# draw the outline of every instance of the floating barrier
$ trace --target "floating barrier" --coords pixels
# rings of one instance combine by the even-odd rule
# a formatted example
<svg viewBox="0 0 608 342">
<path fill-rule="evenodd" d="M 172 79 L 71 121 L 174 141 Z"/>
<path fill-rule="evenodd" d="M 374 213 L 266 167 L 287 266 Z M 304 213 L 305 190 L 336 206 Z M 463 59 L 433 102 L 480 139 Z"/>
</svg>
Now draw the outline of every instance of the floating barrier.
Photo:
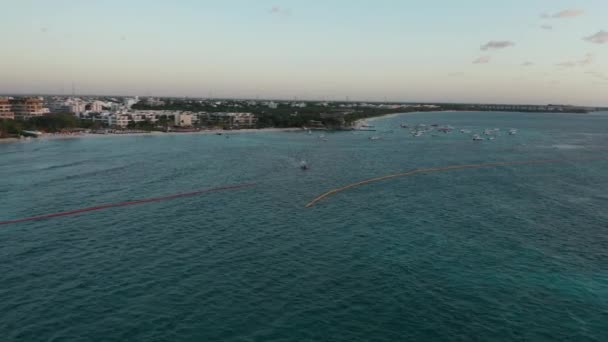
<svg viewBox="0 0 608 342">
<path fill-rule="evenodd" d="M 417 169 L 407 172 L 382 176 L 361 181 L 328 191 L 317 197 L 308 203 L 304 207 L 309 208 L 326 199 L 341 192 L 357 187 L 373 183 L 396 178 L 413 176 L 419 174 L 424 174 L 438 172 L 443 172 L 456 170 L 486 168 L 504 166 L 531 165 L 532 164 L 545 164 L 560 163 L 580 161 L 589 161 L 608 160 L 608 158 L 582 158 L 578 159 L 560 159 L 538 160 L 507 162 L 482 163 L 478 164 L 453 165 L 451 166 L 421 169 Z"/>
<path fill-rule="evenodd" d="M 239 185 L 227 186 L 196 191 L 192 192 L 182 193 L 164 196 L 150 198 L 124 202 L 108 204 L 73 210 L 48 214 L 6 221 L 0 221 L 0 225 L 5 225 L 31 221 L 41 220 L 59 217 L 70 216 L 88 212 L 103 210 L 111 208 L 131 206 L 168 200 L 187 197 L 191 197 L 207 193 L 224 191 L 241 189 L 255 186 L 255 184 L 241 184 Z"/>
</svg>

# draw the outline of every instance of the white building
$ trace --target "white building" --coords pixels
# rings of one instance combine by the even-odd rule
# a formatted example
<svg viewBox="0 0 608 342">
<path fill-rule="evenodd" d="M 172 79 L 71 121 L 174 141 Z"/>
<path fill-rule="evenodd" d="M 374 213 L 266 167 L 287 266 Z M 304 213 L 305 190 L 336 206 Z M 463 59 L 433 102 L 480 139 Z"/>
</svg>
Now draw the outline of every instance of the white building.
<svg viewBox="0 0 608 342">
<path fill-rule="evenodd" d="M 123 102 L 126 107 L 130 109 L 133 105 L 139 102 L 139 98 L 137 97 L 133 98 L 124 98 Z"/>
<path fill-rule="evenodd" d="M 107 116 L 106 115 L 107 121 L 107 125 L 111 127 L 115 127 L 126 128 L 128 125 L 130 120 L 129 115 L 123 114 L 112 114 Z"/>
<path fill-rule="evenodd" d="M 90 111 L 92 112 L 99 113 L 103 111 L 103 107 L 104 103 L 101 101 L 92 101 L 94 102 L 90 103 Z"/>
<path fill-rule="evenodd" d="M 193 116 L 192 114 L 187 114 L 181 113 L 183 114 L 176 114 L 174 115 L 175 119 L 175 126 L 184 127 L 190 127 L 192 126 Z"/>
</svg>

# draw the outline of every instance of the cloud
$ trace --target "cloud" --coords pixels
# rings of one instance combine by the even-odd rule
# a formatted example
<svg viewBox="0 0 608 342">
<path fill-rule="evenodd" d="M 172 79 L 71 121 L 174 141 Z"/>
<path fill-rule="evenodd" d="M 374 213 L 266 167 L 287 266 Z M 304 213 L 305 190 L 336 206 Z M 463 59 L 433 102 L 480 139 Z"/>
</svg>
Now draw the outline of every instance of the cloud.
<svg viewBox="0 0 608 342">
<path fill-rule="evenodd" d="M 601 80 L 608 81 L 608 75 L 601 72 L 593 71 L 588 71 L 584 73 L 592 76 Z"/>
<path fill-rule="evenodd" d="M 526 67 L 533 66 L 534 64 L 533 62 L 527 61 L 523 63 L 522 62 L 521 66 Z"/>
<path fill-rule="evenodd" d="M 587 53 L 583 59 L 576 61 L 568 61 L 557 64 L 557 66 L 568 68 L 580 66 L 582 67 L 590 65 L 594 62 L 594 55 L 590 53 Z"/>
<path fill-rule="evenodd" d="M 545 25 L 541 25 L 540 28 L 547 30 L 552 30 L 553 28 L 553 26 L 552 25 L 544 24 Z"/>
<path fill-rule="evenodd" d="M 575 67 L 577 65 L 576 62 L 571 61 L 567 61 L 567 62 L 558 63 L 557 66 L 563 67 L 566 68 Z"/>
<path fill-rule="evenodd" d="M 582 16 L 585 12 L 583 10 L 575 9 L 566 9 L 553 14 L 545 13 L 541 14 L 541 18 L 550 19 L 575 18 L 574 17 Z"/>
<path fill-rule="evenodd" d="M 509 41 L 489 41 L 489 42 L 481 46 L 481 50 L 486 51 L 486 50 L 495 49 L 501 49 L 513 46 L 515 45 L 513 42 Z"/>
<path fill-rule="evenodd" d="M 486 64 L 490 63 L 491 59 L 491 56 L 482 56 L 472 62 L 474 64 Z"/>
<path fill-rule="evenodd" d="M 586 54 L 585 58 L 579 61 L 578 60 L 578 65 L 581 66 L 586 66 L 592 64 L 594 60 L 594 55 L 590 53 Z"/>
<path fill-rule="evenodd" d="M 608 42 L 608 32 L 601 30 L 593 35 L 583 38 L 583 40 L 593 43 L 599 44 L 603 44 Z"/>
<path fill-rule="evenodd" d="M 288 9 L 282 8 L 281 6 L 275 5 L 269 10 L 270 15 L 271 14 L 282 15 L 289 16 L 291 13 L 292 12 Z"/>
</svg>

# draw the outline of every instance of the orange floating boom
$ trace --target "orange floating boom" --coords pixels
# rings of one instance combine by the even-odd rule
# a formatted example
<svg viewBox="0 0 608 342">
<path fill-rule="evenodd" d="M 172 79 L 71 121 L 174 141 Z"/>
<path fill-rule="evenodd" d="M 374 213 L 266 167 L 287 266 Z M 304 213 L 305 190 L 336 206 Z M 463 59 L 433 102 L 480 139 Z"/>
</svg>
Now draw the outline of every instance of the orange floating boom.
<svg viewBox="0 0 608 342">
<path fill-rule="evenodd" d="M 383 176 L 369 179 L 350 184 L 342 187 L 331 190 L 322 194 L 306 204 L 306 208 L 312 207 L 323 200 L 336 194 L 353 188 L 372 183 L 391 179 L 412 176 L 419 174 L 450 171 L 455 170 L 468 169 L 485 168 L 503 166 L 525 165 L 534 164 L 541 164 L 562 163 L 576 161 L 587 161 L 608 160 L 608 158 L 582 158 L 578 159 L 558 159 L 538 160 L 522 161 L 485 163 L 475 164 L 455 165 L 443 167 L 421 169 L 417 169 L 407 172 Z"/>
<path fill-rule="evenodd" d="M 239 185 L 227 186 L 190 192 L 163 196 L 137 200 L 117 203 L 113 203 L 67 211 L 41 215 L 18 219 L 5 221 L 0 221 L 0 225 L 5 225 L 53 218 L 57 217 L 70 216 L 84 213 L 118 207 L 122 207 L 162 201 L 186 197 L 190 197 L 200 195 L 206 193 L 240 189 L 254 186 L 256 184 L 241 184 Z"/>
</svg>

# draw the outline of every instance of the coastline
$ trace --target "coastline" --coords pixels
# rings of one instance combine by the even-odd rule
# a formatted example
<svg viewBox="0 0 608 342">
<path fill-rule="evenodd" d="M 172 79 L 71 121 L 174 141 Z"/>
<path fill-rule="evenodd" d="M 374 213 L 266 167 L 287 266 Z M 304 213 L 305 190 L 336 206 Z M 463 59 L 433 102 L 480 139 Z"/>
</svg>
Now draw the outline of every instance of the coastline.
<svg viewBox="0 0 608 342">
<path fill-rule="evenodd" d="M 0 139 L 0 143 L 5 143 L 28 142 L 39 140 L 79 139 L 84 138 L 93 138 L 97 137 L 101 138 L 118 137 L 152 136 L 187 135 L 199 134 L 204 135 L 226 135 L 243 134 L 262 133 L 285 132 L 294 132 L 301 131 L 304 129 L 295 127 L 293 128 L 272 128 L 252 129 L 230 130 L 215 129 L 213 130 L 205 130 L 190 132 L 166 132 L 154 131 L 142 133 L 135 133 L 115 134 L 111 133 L 107 134 L 82 133 L 76 134 L 63 134 L 47 133 L 37 138 L 28 139 L 10 138 L 4 138 Z"/>
<path fill-rule="evenodd" d="M 376 116 L 367 118 L 363 118 L 355 121 L 354 124 L 355 129 L 361 128 L 366 122 L 372 122 L 381 119 L 389 118 L 404 115 L 414 114 L 429 113 L 434 113 L 441 112 L 445 113 L 456 112 L 483 112 L 476 110 L 444 110 L 438 109 L 440 110 L 426 111 L 415 111 L 411 112 L 393 113 Z"/>
</svg>

